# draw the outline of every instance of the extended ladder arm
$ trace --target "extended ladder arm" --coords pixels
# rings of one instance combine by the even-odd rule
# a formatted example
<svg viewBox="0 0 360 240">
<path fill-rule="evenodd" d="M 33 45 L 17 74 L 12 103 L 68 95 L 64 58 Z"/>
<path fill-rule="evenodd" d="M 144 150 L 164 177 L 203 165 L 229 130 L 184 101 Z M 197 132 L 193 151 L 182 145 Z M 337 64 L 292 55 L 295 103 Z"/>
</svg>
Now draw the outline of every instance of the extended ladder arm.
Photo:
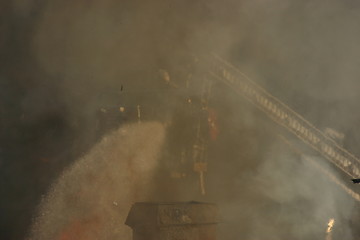
<svg viewBox="0 0 360 240">
<path fill-rule="evenodd" d="M 247 77 L 233 66 L 216 55 L 212 55 L 210 58 L 209 72 L 210 76 L 225 83 L 236 92 L 242 95 L 258 108 L 269 116 L 273 120 L 284 127 L 312 148 L 317 151 L 347 174 L 353 178 L 360 178 L 360 160 L 352 154 L 337 144 L 334 140 L 327 136 L 288 106 L 272 95 Z"/>
</svg>

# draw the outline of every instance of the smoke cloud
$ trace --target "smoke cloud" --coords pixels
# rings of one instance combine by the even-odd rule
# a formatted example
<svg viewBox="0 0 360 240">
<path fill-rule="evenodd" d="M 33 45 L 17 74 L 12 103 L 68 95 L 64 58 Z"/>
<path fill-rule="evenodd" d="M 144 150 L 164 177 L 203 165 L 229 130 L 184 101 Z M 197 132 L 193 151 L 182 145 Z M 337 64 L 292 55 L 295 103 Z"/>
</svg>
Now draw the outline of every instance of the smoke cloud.
<svg viewBox="0 0 360 240">
<path fill-rule="evenodd" d="M 4 213 L 0 231 L 1 239 L 21 239 L 29 227 L 31 218 L 42 195 L 49 192 L 42 202 L 39 215 L 33 230 L 33 239 L 51 239 L 70 228 L 68 220 L 74 219 L 74 226 L 83 224 L 92 229 L 101 224 L 123 217 L 131 202 L 141 198 L 129 198 L 134 193 L 142 193 L 142 183 L 134 186 L 127 177 L 125 162 L 117 159 L 128 159 L 135 152 L 136 170 L 156 185 L 147 196 L 151 200 L 196 200 L 217 202 L 225 219 L 219 226 L 219 239 L 312 239 L 325 238 L 328 219 L 335 218 L 333 238 L 350 239 L 358 237 L 354 227 L 356 203 L 335 184 L 330 182 L 303 157 L 295 153 L 273 135 L 280 130 L 242 98 L 220 83 L 214 83 L 210 105 L 217 111 L 220 133 L 217 141 L 209 147 L 209 169 L 206 175 L 207 197 L 198 196 L 196 181 L 191 181 L 170 191 L 165 157 L 157 158 L 164 129 L 156 123 L 129 126 L 122 128 L 103 139 L 97 128 L 97 111 L 105 106 L 130 108 L 141 104 L 146 113 L 147 104 L 155 106 L 158 118 L 176 120 L 174 116 L 176 100 L 168 100 L 171 94 L 163 94 L 164 84 L 159 77 L 159 69 L 168 71 L 172 83 L 181 85 L 188 74 L 189 64 L 198 55 L 214 52 L 228 60 L 319 128 L 333 128 L 345 134 L 344 146 L 356 155 L 360 140 L 357 105 L 360 100 L 358 79 L 360 52 L 358 46 L 360 36 L 357 25 L 359 21 L 359 3 L 348 0 L 293 1 L 287 0 L 254 0 L 138 1 L 104 1 L 14 0 L 0 2 L 0 142 L 0 174 L 4 196 L 0 204 Z M 111 239 L 115 220 L 104 229 L 104 239 Z M 332 165 L 322 164 L 323 168 L 340 178 L 344 178 Z M 151 152 L 149 165 L 143 166 L 139 162 L 146 151 Z M 324 159 L 310 155 L 311 160 L 322 163 Z M 65 207 L 69 207 L 67 215 L 58 214 Z M 138 144 L 148 150 L 138 154 Z M 124 185 L 122 191 L 115 191 L 119 182 Z M 83 189 L 82 183 L 92 182 L 92 186 Z M 191 140 L 186 136 L 173 144 Z M 197 95 L 196 89 L 191 89 L 189 95 Z M 84 194 L 84 198 L 76 199 L 77 194 Z M 146 141 L 153 138 L 157 141 L 151 144 Z M 196 73 L 204 70 L 193 67 Z M 101 209 L 105 209 L 103 214 L 97 214 Z"/>
</svg>

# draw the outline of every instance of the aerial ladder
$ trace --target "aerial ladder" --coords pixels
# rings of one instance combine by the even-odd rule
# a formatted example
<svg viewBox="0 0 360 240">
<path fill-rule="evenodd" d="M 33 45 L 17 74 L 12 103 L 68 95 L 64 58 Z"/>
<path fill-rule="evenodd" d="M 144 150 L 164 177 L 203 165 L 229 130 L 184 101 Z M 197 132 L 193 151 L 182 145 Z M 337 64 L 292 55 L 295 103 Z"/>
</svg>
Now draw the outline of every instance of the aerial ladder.
<svg viewBox="0 0 360 240">
<path fill-rule="evenodd" d="M 243 96 L 250 102 L 263 112 L 276 123 L 282 126 L 303 142 L 323 156 L 351 178 L 356 179 L 360 178 L 360 160 L 355 156 L 345 149 L 336 141 L 318 129 L 300 115 L 294 111 L 288 106 L 272 95 L 259 85 L 250 79 L 235 67 L 217 55 L 213 54 L 207 59 L 209 72 L 208 73 L 210 77 L 223 82 L 237 93 Z M 347 187 L 340 181 L 329 174 L 329 172 L 325 172 L 330 178 L 346 190 L 353 197 L 360 201 L 360 196 Z"/>
</svg>

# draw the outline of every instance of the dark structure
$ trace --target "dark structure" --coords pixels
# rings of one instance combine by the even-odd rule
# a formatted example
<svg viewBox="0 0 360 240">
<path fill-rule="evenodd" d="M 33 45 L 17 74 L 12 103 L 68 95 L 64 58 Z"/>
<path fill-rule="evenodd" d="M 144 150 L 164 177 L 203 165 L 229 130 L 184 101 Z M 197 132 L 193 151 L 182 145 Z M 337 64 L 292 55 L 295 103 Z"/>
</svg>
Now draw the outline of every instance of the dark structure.
<svg viewBox="0 0 360 240">
<path fill-rule="evenodd" d="M 204 240 L 216 240 L 216 225 L 218 222 L 218 210 L 215 204 L 195 202 L 184 202 L 162 203 L 141 202 L 143 203 L 135 203 L 132 207 L 126 221 L 126 225 L 130 226 L 133 230 L 133 240 Z"/>
<path fill-rule="evenodd" d="M 356 179 L 351 179 L 354 184 L 356 183 L 360 183 L 360 179 L 354 178 Z"/>
</svg>

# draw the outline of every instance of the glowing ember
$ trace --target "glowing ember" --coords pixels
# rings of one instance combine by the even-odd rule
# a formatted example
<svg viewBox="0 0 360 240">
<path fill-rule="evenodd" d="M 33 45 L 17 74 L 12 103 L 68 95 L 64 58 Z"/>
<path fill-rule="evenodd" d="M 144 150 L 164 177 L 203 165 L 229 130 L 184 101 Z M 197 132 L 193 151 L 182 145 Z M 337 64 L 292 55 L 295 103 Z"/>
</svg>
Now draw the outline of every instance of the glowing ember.
<svg viewBox="0 0 360 240">
<path fill-rule="evenodd" d="M 330 218 L 328 223 L 328 227 L 326 232 L 329 233 L 332 231 L 333 226 L 335 222 L 334 218 Z"/>
</svg>

